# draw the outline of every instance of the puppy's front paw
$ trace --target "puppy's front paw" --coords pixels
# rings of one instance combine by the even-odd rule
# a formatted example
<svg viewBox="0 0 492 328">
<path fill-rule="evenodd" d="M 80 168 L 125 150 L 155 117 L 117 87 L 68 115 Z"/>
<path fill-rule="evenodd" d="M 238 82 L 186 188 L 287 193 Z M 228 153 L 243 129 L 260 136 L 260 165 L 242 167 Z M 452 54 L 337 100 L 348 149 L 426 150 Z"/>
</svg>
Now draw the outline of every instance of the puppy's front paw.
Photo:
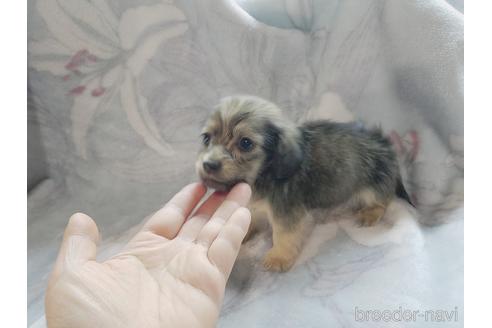
<svg viewBox="0 0 492 328">
<path fill-rule="evenodd" d="M 277 250 L 273 248 L 268 251 L 263 260 L 263 264 L 266 269 L 270 271 L 279 272 L 283 272 L 288 271 L 292 267 L 295 262 L 295 257 L 289 255 L 284 252 Z"/>
</svg>

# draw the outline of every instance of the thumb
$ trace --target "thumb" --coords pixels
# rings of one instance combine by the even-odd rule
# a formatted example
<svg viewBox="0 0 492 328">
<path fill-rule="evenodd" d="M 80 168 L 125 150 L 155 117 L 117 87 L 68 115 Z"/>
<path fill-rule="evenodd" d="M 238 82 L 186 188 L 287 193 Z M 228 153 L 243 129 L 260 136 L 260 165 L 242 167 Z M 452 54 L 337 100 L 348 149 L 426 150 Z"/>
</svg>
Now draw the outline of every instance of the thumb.
<svg viewBox="0 0 492 328">
<path fill-rule="evenodd" d="M 99 239 L 99 233 L 96 223 L 88 216 L 82 213 L 77 213 L 72 215 L 65 230 L 61 246 L 55 265 L 52 275 L 52 279 L 56 279 L 63 271 L 72 266 L 83 264 L 90 260 L 95 260 L 97 248 L 97 243 Z"/>
</svg>

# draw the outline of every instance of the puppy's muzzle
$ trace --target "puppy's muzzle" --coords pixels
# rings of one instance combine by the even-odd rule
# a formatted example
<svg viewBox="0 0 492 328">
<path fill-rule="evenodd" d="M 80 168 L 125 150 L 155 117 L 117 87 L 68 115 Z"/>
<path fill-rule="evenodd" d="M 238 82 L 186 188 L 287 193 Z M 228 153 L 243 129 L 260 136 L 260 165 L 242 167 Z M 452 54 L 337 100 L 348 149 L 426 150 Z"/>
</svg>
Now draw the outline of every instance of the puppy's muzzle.
<svg viewBox="0 0 492 328">
<path fill-rule="evenodd" d="M 212 160 L 208 160 L 203 162 L 203 170 L 209 174 L 215 173 L 221 170 L 222 164 L 220 161 Z"/>
</svg>

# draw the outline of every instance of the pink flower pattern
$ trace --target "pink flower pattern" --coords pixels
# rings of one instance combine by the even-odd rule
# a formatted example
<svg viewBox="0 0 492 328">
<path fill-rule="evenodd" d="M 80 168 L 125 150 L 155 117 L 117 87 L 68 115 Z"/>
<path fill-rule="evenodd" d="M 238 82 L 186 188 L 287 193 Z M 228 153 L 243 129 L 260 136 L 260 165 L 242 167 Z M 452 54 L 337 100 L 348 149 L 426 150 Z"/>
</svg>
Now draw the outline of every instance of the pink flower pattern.
<svg viewBox="0 0 492 328">
<path fill-rule="evenodd" d="M 91 76 L 91 70 L 91 64 L 98 62 L 99 58 L 95 55 L 90 53 L 87 49 L 81 49 L 71 56 L 64 67 L 69 72 L 61 78 L 66 82 L 75 77 L 84 77 L 89 76 L 89 79 L 86 79 L 85 84 L 76 87 L 70 90 L 68 94 L 72 96 L 78 96 L 84 93 L 86 89 L 87 84 L 96 78 Z M 101 79 L 99 76 L 99 86 L 91 90 L 91 95 L 94 97 L 98 97 L 102 95 L 107 90 L 101 84 Z M 88 71 L 89 73 L 83 75 L 82 71 Z M 94 71 L 93 67 L 92 71 Z"/>
<path fill-rule="evenodd" d="M 420 139 L 418 134 L 415 130 L 411 130 L 402 137 L 399 133 L 394 130 L 392 130 L 389 135 L 391 141 L 397 154 L 399 160 L 401 164 L 401 170 L 410 170 L 410 168 L 415 162 L 419 154 L 420 148 Z M 418 205 L 418 198 L 416 192 L 411 192 L 410 197 L 412 201 L 415 205 Z"/>
</svg>

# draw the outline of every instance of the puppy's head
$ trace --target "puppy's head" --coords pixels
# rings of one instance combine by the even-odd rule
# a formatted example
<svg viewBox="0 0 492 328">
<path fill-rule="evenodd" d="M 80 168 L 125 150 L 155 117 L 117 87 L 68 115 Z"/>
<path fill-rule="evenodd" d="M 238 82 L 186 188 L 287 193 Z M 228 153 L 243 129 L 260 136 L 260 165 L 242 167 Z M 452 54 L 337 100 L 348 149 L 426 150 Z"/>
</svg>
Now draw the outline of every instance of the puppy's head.
<svg viewBox="0 0 492 328">
<path fill-rule="evenodd" d="M 284 117 L 278 107 L 267 101 L 259 98 L 248 96 L 235 96 L 222 99 L 215 111 L 208 120 L 202 132 L 202 147 L 196 163 L 196 170 L 202 181 L 209 187 L 219 190 L 227 190 L 240 181 L 253 185 L 260 174 L 270 174 L 275 179 L 288 179 L 298 168 L 302 159 L 302 153 L 299 140 L 300 136 L 298 128 L 291 122 Z"/>
</svg>

